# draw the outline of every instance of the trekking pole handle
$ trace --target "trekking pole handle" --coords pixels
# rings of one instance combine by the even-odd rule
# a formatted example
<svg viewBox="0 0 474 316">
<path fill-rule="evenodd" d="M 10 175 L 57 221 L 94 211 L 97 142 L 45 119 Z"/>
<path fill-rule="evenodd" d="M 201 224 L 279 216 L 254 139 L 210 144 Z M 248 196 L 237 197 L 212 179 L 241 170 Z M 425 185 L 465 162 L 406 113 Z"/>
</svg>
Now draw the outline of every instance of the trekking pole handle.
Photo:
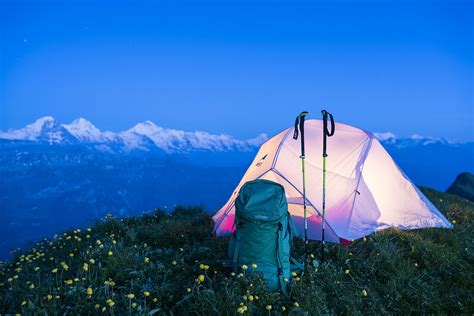
<svg viewBox="0 0 474 316">
<path fill-rule="evenodd" d="M 305 156 L 304 141 L 304 126 L 305 118 L 308 114 L 308 112 L 306 111 L 302 111 L 298 117 L 297 115 L 295 122 L 293 139 L 297 139 L 300 131 L 301 134 L 301 156 L 303 157 Z M 299 130 L 298 132 L 298 128 L 299 126 Z"/>
<path fill-rule="evenodd" d="M 334 120 L 333 115 L 325 110 L 321 111 L 323 118 L 323 157 L 327 157 L 327 149 L 326 138 L 329 137 L 333 136 L 335 132 L 335 124 Z M 331 128 L 329 131 L 328 126 L 328 118 L 329 118 L 331 124 Z"/>
</svg>

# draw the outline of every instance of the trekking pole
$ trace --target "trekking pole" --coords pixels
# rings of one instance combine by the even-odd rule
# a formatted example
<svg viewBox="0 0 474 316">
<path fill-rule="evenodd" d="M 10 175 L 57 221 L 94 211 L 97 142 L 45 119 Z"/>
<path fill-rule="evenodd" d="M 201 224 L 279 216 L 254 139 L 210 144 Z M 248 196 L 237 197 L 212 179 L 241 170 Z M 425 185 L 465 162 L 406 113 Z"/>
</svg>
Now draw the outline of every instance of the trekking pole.
<svg viewBox="0 0 474 316">
<path fill-rule="evenodd" d="M 327 137 L 333 136 L 335 131 L 335 125 L 333 115 L 326 111 L 327 110 L 322 110 L 323 122 L 323 180 L 322 203 L 322 251 L 321 249 L 322 254 L 321 258 L 323 263 L 324 261 L 325 235 L 325 226 L 326 222 L 325 218 L 326 196 L 326 168 L 327 146 Z M 331 130 L 328 130 L 328 116 L 331 122 Z"/>
<path fill-rule="evenodd" d="M 298 127 L 299 125 L 299 130 L 301 134 L 301 155 L 300 155 L 302 166 L 303 191 L 303 196 L 304 218 L 304 231 L 305 253 L 305 261 L 308 257 L 308 249 L 307 226 L 307 220 L 306 197 L 306 193 L 305 170 L 305 154 L 304 131 L 304 126 L 305 118 L 308 113 L 307 111 L 302 111 L 300 115 L 296 117 L 293 139 L 297 140 L 298 136 Z"/>
</svg>

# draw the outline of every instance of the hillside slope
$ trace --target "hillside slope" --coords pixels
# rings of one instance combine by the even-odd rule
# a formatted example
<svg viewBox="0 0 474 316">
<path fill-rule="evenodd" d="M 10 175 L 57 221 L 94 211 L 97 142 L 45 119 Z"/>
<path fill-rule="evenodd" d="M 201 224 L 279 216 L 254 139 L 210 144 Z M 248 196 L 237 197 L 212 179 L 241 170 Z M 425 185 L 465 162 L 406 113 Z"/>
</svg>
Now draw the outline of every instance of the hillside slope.
<svg viewBox="0 0 474 316">
<path fill-rule="evenodd" d="M 420 313 L 451 314 L 474 314 L 473 241 L 473 220 L 474 204 L 455 196 L 428 189 L 422 189 L 456 227 L 452 230 L 430 229 L 411 231 L 387 230 L 357 241 L 348 246 L 330 245 L 326 263 L 318 264 L 320 243 L 311 243 L 311 251 L 316 255 L 311 268 L 301 277 L 293 277 L 290 281 L 292 298 L 288 300 L 275 293 L 265 293 L 261 281 L 251 276 L 252 268 L 239 274 L 232 274 L 221 265 L 226 257 L 227 239 L 211 237 L 212 222 L 209 216 L 199 208 L 176 208 L 171 215 L 157 209 L 156 213 L 120 219 L 108 216 L 89 229 L 69 231 L 51 240 L 44 240 L 17 256 L 15 260 L 2 264 L 0 272 L 0 313 L 45 314 L 147 314 L 180 315 L 289 314 L 300 314 L 305 311 L 312 315 L 327 313 L 342 314 Z M 302 255 L 303 244 L 298 240 L 296 252 Z"/>
<path fill-rule="evenodd" d="M 468 172 L 463 172 L 457 176 L 453 184 L 445 191 L 448 193 L 454 194 L 474 202 L 474 175 Z"/>
</svg>

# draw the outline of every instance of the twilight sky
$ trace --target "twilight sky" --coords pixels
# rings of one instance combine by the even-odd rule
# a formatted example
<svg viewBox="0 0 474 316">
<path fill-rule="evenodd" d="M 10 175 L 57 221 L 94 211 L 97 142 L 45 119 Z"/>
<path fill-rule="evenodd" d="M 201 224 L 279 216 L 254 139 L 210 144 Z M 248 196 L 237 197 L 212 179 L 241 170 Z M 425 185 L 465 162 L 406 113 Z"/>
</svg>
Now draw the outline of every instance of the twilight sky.
<svg viewBox="0 0 474 316">
<path fill-rule="evenodd" d="M 262 132 L 272 135 L 291 125 L 300 110 L 308 110 L 312 118 L 320 118 L 320 109 L 325 108 L 334 114 L 336 120 L 372 131 L 391 131 L 400 136 L 418 134 L 460 141 L 474 141 L 474 68 L 473 1 L 448 0 L 354 1 L 345 0 L 327 1 L 117 1 L 1 0 L 0 5 L 0 130 L 22 127 L 41 116 L 52 115 L 62 122 L 68 122 L 78 117 L 86 117 L 103 130 L 123 130 L 140 121 L 151 120 L 163 127 L 231 134 L 240 138 L 252 137 Z"/>
</svg>

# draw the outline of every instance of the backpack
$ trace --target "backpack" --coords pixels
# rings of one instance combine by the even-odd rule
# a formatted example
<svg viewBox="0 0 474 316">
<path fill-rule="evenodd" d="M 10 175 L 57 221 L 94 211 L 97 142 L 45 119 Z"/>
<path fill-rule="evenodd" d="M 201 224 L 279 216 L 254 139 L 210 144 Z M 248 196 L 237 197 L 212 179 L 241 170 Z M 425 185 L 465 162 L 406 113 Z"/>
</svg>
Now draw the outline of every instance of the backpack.
<svg viewBox="0 0 474 316">
<path fill-rule="evenodd" d="M 260 273 L 265 281 L 268 289 L 273 290 L 280 290 L 286 297 L 287 282 L 290 278 L 291 272 L 290 260 L 295 261 L 291 258 L 292 240 L 297 233 L 292 219 L 288 211 L 288 207 L 284 189 L 280 184 L 267 180 L 255 180 L 244 183 L 235 202 L 235 214 L 234 225 L 235 229 L 229 241 L 229 250 L 230 264 L 235 272 L 245 264 L 248 268 L 247 273 Z"/>
</svg>

